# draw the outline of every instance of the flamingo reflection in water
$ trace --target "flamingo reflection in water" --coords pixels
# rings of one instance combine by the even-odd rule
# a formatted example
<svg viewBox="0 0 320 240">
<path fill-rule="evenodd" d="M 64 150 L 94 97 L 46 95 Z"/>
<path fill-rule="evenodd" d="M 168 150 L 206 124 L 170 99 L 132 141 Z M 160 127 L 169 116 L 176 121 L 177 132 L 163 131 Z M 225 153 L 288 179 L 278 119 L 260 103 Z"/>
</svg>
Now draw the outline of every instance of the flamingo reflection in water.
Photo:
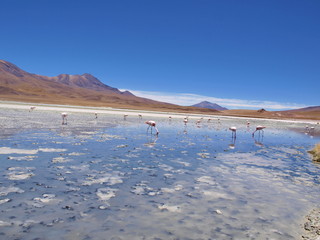
<svg viewBox="0 0 320 240">
<path fill-rule="evenodd" d="M 235 149 L 236 141 L 236 137 L 232 137 L 232 140 L 230 144 L 229 145 L 230 150 L 231 149 Z"/>
<path fill-rule="evenodd" d="M 158 140 L 158 135 L 152 136 L 154 135 L 150 135 L 150 138 L 149 138 L 147 143 L 143 144 L 145 146 L 151 148 L 155 146 L 156 144 L 157 138 Z"/>
<path fill-rule="evenodd" d="M 252 133 L 253 138 L 256 131 L 259 131 L 259 135 L 260 135 L 261 131 L 263 135 L 264 131 L 263 129 L 267 127 L 259 125 L 255 128 L 257 129 Z"/>
<path fill-rule="evenodd" d="M 256 138 L 254 137 L 253 137 L 255 145 L 258 147 L 263 147 L 264 146 L 263 141 L 263 134 L 259 134 Z"/>
</svg>

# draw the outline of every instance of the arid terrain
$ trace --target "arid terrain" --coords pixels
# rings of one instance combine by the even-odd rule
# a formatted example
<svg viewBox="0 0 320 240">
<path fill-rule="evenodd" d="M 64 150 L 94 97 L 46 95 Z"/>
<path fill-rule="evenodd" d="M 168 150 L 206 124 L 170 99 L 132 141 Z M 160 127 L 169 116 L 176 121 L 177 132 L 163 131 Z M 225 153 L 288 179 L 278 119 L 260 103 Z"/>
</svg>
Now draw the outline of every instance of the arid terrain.
<svg viewBox="0 0 320 240">
<path fill-rule="evenodd" d="M 294 110 L 282 111 L 269 111 L 253 110 L 237 109 L 221 111 L 219 114 L 221 114 L 231 116 L 237 116 L 250 117 L 261 118 L 282 119 L 309 119 L 320 120 L 320 106 L 316 106 L 318 107 L 312 107 Z"/>
<path fill-rule="evenodd" d="M 56 104 L 82 106 L 103 107 L 107 107 L 142 110 L 150 110 L 166 112 L 199 113 L 211 115 L 220 115 L 280 119 L 309 119 L 320 120 L 320 106 L 288 111 L 274 111 L 246 110 L 242 109 L 236 110 L 227 110 L 219 111 L 207 108 L 182 106 L 156 101 L 149 99 L 138 97 L 127 91 L 122 92 L 117 89 L 104 84 L 92 75 L 86 73 L 81 75 L 77 75 L 61 74 L 55 77 L 50 77 L 29 73 L 21 69 L 15 65 L 4 60 L 0 60 L 0 100 L 9 101 Z"/>
</svg>

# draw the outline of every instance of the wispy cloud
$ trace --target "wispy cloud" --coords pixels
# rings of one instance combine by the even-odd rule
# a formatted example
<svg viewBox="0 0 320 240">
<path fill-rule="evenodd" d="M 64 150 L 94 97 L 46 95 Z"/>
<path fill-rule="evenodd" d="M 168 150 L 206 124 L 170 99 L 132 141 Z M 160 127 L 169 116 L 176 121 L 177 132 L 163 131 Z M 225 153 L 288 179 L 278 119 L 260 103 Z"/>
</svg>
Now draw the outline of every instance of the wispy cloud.
<svg viewBox="0 0 320 240">
<path fill-rule="evenodd" d="M 133 93 L 134 95 L 159 101 L 175 104 L 184 106 L 188 106 L 193 105 L 202 101 L 207 101 L 218 104 L 224 107 L 231 109 L 257 109 L 264 108 L 268 110 L 286 110 L 307 107 L 307 106 L 301 104 L 293 103 L 284 103 L 269 101 L 250 100 L 236 99 L 217 98 L 213 97 L 194 94 L 184 93 L 172 93 L 162 92 L 144 91 L 124 89 L 121 89 L 121 91 L 127 90 Z"/>
</svg>

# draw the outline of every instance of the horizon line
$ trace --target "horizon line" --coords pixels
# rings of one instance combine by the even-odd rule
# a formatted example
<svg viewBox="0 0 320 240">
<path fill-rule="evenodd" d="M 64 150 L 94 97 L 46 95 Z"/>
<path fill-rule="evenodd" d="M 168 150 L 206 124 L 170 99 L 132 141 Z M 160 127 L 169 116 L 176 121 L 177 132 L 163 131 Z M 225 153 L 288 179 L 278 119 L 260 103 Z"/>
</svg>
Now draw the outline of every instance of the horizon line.
<svg viewBox="0 0 320 240">
<path fill-rule="evenodd" d="M 121 91 L 129 91 L 135 95 L 139 97 L 147 98 L 158 101 L 174 104 L 182 106 L 191 106 L 199 103 L 203 101 L 206 101 L 220 105 L 221 107 L 225 107 L 229 109 L 262 109 L 279 111 L 282 110 L 290 110 L 311 107 L 303 104 L 293 103 L 286 103 L 264 100 L 259 100 L 237 99 L 219 98 L 190 93 L 177 93 L 165 92 L 149 91 L 126 89 L 118 89 Z"/>
</svg>

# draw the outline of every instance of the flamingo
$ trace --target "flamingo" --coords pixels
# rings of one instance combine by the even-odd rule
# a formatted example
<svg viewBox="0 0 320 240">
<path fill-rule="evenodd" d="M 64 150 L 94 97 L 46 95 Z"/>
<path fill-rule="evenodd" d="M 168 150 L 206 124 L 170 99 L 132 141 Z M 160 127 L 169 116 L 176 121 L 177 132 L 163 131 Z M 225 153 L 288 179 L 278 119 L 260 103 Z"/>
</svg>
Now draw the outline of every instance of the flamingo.
<svg viewBox="0 0 320 240">
<path fill-rule="evenodd" d="M 142 115 L 141 114 L 138 115 L 140 120 L 141 118 L 142 120 Z"/>
<path fill-rule="evenodd" d="M 183 121 L 185 125 L 187 124 L 188 120 L 187 116 L 186 119 L 185 117 Z"/>
<path fill-rule="evenodd" d="M 256 129 L 252 134 L 253 137 L 256 131 L 259 131 L 259 134 L 261 130 L 263 133 L 263 129 L 267 127 L 259 125 L 256 127 Z"/>
<path fill-rule="evenodd" d="M 67 125 L 67 118 L 68 114 L 64 112 L 62 114 L 61 112 L 62 120 L 62 125 Z"/>
<path fill-rule="evenodd" d="M 156 135 L 160 134 L 159 133 L 159 132 L 156 126 L 156 122 L 151 120 L 144 122 L 149 125 L 147 129 L 147 133 L 149 129 L 151 126 L 151 134 L 152 132 L 152 127 L 154 127 L 156 131 Z"/>
<path fill-rule="evenodd" d="M 315 129 L 314 127 L 310 127 L 309 133 L 312 134 L 313 134 L 313 133 Z"/>
<path fill-rule="evenodd" d="M 229 127 L 229 129 L 232 133 L 232 138 L 236 138 L 236 132 L 237 128 L 233 126 L 231 127 Z"/>
<path fill-rule="evenodd" d="M 33 111 L 36 107 L 35 106 L 31 106 L 29 112 Z"/>
<path fill-rule="evenodd" d="M 124 116 L 124 120 L 126 120 L 126 117 L 129 115 L 125 114 Z"/>
</svg>

